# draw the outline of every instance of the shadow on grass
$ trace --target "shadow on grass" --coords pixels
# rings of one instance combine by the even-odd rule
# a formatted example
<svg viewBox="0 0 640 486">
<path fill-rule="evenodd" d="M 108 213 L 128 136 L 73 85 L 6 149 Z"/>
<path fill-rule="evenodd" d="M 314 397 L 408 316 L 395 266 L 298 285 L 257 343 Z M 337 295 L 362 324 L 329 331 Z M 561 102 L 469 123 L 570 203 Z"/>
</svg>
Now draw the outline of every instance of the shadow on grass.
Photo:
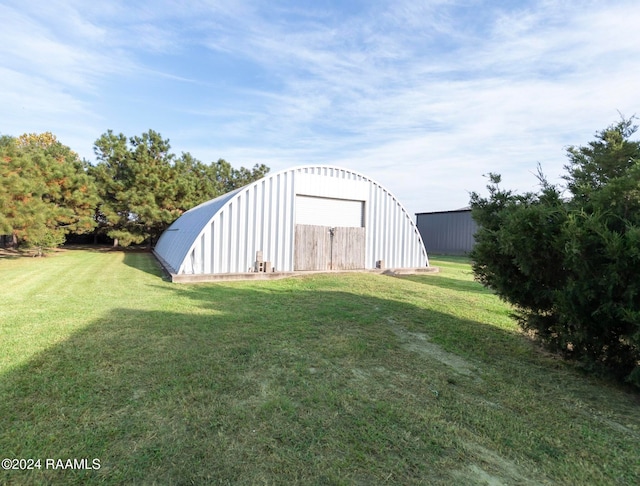
<svg viewBox="0 0 640 486">
<path fill-rule="evenodd" d="M 443 262 L 457 264 L 467 264 L 465 265 L 471 264 L 471 260 L 468 256 L 460 255 L 444 255 L 429 253 L 429 259 L 435 266 L 439 262 Z"/>
<path fill-rule="evenodd" d="M 129 248 L 114 247 L 111 245 L 94 245 L 88 244 L 86 245 L 75 244 L 64 246 L 60 251 L 79 251 L 99 253 L 122 253 L 123 257 L 123 262 L 130 267 L 152 275 L 162 277 L 164 280 L 168 278 L 158 261 L 153 257 L 152 253 L 148 248 L 140 246 L 128 247 Z"/>
<path fill-rule="evenodd" d="M 0 471 L 0 482 L 14 484 L 186 484 L 239 483 L 378 484 L 382 482 L 450 484 L 455 478 L 450 475 L 462 463 L 481 460 L 466 452 L 470 437 L 519 462 L 571 461 L 557 445 L 556 426 L 532 423 L 531 418 L 547 410 L 517 411 L 523 394 L 530 398 L 551 393 L 564 381 L 575 379 L 535 363 L 523 338 L 491 327 L 395 301 L 318 288 L 301 289 L 293 281 L 291 285 L 242 287 L 219 285 L 157 288 L 189 312 L 116 309 L 24 365 L 0 377 L 0 449 L 5 457 L 43 458 L 41 471 Z M 472 374 L 461 373 L 452 364 L 419 351 L 428 334 L 434 341 L 464 349 Z M 100 460 L 100 470 L 45 470 L 44 458 Z M 528 479 L 544 481 L 545 474 L 534 468 L 522 472 Z M 488 368 L 497 345 L 497 360 L 510 360 L 505 368 Z M 503 479 L 513 480 L 506 466 Z M 585 424 L 589 421 L 574 417 L 574 423 Z M 559 419 L 569 419 L 560 409 Z"/>
<path fill-rule="evenodd" d="M 149 274 L 160 277 L 164 280 L 169 280 L 169 277 L 150 250 L 123 250 L 124 256 L 123 261 L 126 265 Z"/>
<path fill-rule="evenodd" d="M 83 244 L 72 243 L 68 244 L 65 244 L 60 248 L 61 250 L 78 251 L 78 250 L 92 252 L 99 252 L 99 253 L 115 251 L 119 251 L 119 249 L 109 244 L 97 244 L 87 243 Z"/>
<path fill-rule="evenodd" d="M 427 276 L 415 275 L 402 275 L 401 278 L 425 285 L 451 290 L 464 292 L 488 294 L 494 293 L 491 290 L 487 289 L 477 282 L 447 277 L 439 274 L 435 274 Z"/>
<path fill-rule="evenodd" d="M 14 260 L 16 259 L 25 258 L 25 255 L 13 254 L 12 254 L 5 252 L 0 252 L 0 261 L 7 260 Z"/>
<path fill-rule="evenodd" d="M 40 254 L 37 249 L 29 249 L 23 248 L 17 249 L 0 247 L 0 261 L 5 260 L 40 258 L 50 256 L 54 254 L 56 250 L 46 250 Z"/>
</svg>

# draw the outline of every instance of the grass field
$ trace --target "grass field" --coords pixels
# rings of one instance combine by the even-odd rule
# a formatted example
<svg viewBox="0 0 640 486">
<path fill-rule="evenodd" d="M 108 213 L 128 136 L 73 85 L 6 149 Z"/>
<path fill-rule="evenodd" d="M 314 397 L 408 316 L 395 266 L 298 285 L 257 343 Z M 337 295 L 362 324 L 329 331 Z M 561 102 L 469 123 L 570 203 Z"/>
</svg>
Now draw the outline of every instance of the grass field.
<svg viewBox="0 0 640 486">
<path fill-rule="evenodd" d="M 507 307 L 472 279 L 469 266 L 463 259 L 432 259 L 440 274 L 396 278 L 372 274 L 314 275 L 283 280 L 179 285 L 164 281 L 151 254 L 70 249 L 45 258 L 0 258 L 0 458 L 41 459 L 40 469 L 0 471 L 0 484 L 543 484 L 640 484 L 640 396 L 589 377 L 554 357 L 540 351 L 515 329 Z M 100 469 L 53 469 L 49 459 L 99 460 Z"/>
</svg>

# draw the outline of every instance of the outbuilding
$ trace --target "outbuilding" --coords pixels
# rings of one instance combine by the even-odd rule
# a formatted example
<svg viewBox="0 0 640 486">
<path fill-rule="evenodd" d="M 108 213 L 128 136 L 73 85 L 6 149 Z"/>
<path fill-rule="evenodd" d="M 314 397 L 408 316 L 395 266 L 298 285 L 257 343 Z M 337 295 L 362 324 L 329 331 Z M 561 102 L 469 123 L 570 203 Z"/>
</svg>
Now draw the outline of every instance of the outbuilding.
<svg viewBox="0 0 640 486">
<path fill-rule="evenodd" d="M 416 213 L 416 224 L 429 254 L 456 255 L 466 255 L 472 250 L 475 243 L 474 235 L 477 231 L 478 227 L 472 217 L 470 208 L 464 208 L 456 210 Z"/>
<path fill-rule="evenodd" d="M 193 208 L 182 215 L 163 233 L 154 249 L 156 255 L 175 281 L 181 276 L 212 276 L 228 274 L 310 271 L 425 268 L 429 265 L 427 253 L 416 225 L 400 202 L 385 188 L 368 177 L 352 170 L 331 166 L 310 165 L 292 168 L 275 173 Z"/>
</svg>

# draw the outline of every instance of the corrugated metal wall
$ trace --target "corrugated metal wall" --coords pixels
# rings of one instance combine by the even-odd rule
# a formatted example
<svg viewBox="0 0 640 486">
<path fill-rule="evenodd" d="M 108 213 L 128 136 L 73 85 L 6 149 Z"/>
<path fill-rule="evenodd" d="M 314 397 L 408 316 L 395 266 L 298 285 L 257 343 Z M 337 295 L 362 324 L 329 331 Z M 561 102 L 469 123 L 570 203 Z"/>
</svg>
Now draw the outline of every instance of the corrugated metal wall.
<svg viewBox="0 0 640 486">
<path fill-rule="evenodd" d="M 295 220 L 296 224 L 310 224 L 327 226 L 364 227 L 364 201 L 344 199 L 339 199 L 299 195 L 296 195 L 296 216 Z"/>
<path fill-rule="evenodd" d="M 292 267 L 293 227 L 293 174 L 289 172 L 280 172 L 245 187 L 226 203 L 203 229 L 193 247 L 177 273 L 195 274 L 248 272 L 255 261 L 256 251 L 262 250 L 265 261 L 270 261 L 275 270 L 285 270 Z"/>
<path fill-rule="evenodd" d="M 425 213 L 420 213 L 416 214 L 416 223 L 421 235 L 425 246 L 428 253 L 433 254 L 463 255 L 469 253 L 473 247 L 475 241 L 473 236 L 477 230 L 477 225 L 471 216 L 471 210 L 465 210 Z"/>
<path fill-rule="evenodd" d="M 402 205 L 385 189 L 375 182 L 358 173 L 341 168 L 324 166 L 308 166 L 294 168 L 271 174 L 234 192 L 231 198 L 224 196 L 214 201 L 225 201 L 221 206 L 206 203 L 184 214 L 160 238 L 155 250 L 173 272 L 180 274 L 209 274 L 246 272 L 252 269 L 257 250 L 263 251 L 263 258 L 277 271 L 292 271 L 294 267 L 295 209 L 296 195 L 363 201 L 365 210 L 366 252 L 365 268 L 375 268 L 376 261 L 383 260 L 386 268 L 402 268 L 423 267 L 428 265 L 427 255 L 418 230 Z M 190 241 L 187 252 L 181 237 L 188 237 Z M 200 224 L 199 228 L 188 228 L 191 222 Z M 191 213 L 208 211 L 205 216 Z M 216 209 L 215 214 L 210 213 L 211 208 Z"/>
</svg>

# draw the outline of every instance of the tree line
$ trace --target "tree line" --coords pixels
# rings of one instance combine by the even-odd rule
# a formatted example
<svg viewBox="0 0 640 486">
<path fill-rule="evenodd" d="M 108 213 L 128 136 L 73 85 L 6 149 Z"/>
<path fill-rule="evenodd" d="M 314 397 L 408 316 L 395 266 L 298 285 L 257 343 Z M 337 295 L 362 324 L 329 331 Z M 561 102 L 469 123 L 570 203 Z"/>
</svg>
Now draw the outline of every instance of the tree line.
<svg viewBox="0 0 640 486">
<path fill-rule="evenodd" d="M 178 156 L 172 153 L 169 140 L 152 130 L 139 136 L 127 137 L 109 130 L 94 142 L 94 152 L 98 161 L 93 165 L 64 145 L 51 133 L 25 134 L 18 137 L 0 136 L 0 234 L 9 245 L 41 250 L 62 245 L 70 236 L 92 234 L 96 237 L 109 238 L 117 245 L 124 246 L 146 242 L 151 246 L 166 228 L 183 213 L 192 207 L 261 178 L 270 170 L 266 165 L 256 165 L 252 168 L 235 168 L 222 159 L 207 165 L 186 152 Z"/>
<path fill-rule="evenodd" d="M 582 362 L 587 370 L 605 371 L 640 388 L 640 142 L 630 139 L 638 128 L 631 119 L 624 119 L 597 133 L 596 139 L 585 146 L 568 148 L 564 188 L 549 183 L 540 170 L 540 191 L 520 194 L 502 188 L 500 175 L 491 174 L 487 198 L 473 192 L 471 198 L 472 215 L 479 226 L 471 256 L 476 278 L 514 306 L 522 327 L 549 348 Z"/>
</svg>

